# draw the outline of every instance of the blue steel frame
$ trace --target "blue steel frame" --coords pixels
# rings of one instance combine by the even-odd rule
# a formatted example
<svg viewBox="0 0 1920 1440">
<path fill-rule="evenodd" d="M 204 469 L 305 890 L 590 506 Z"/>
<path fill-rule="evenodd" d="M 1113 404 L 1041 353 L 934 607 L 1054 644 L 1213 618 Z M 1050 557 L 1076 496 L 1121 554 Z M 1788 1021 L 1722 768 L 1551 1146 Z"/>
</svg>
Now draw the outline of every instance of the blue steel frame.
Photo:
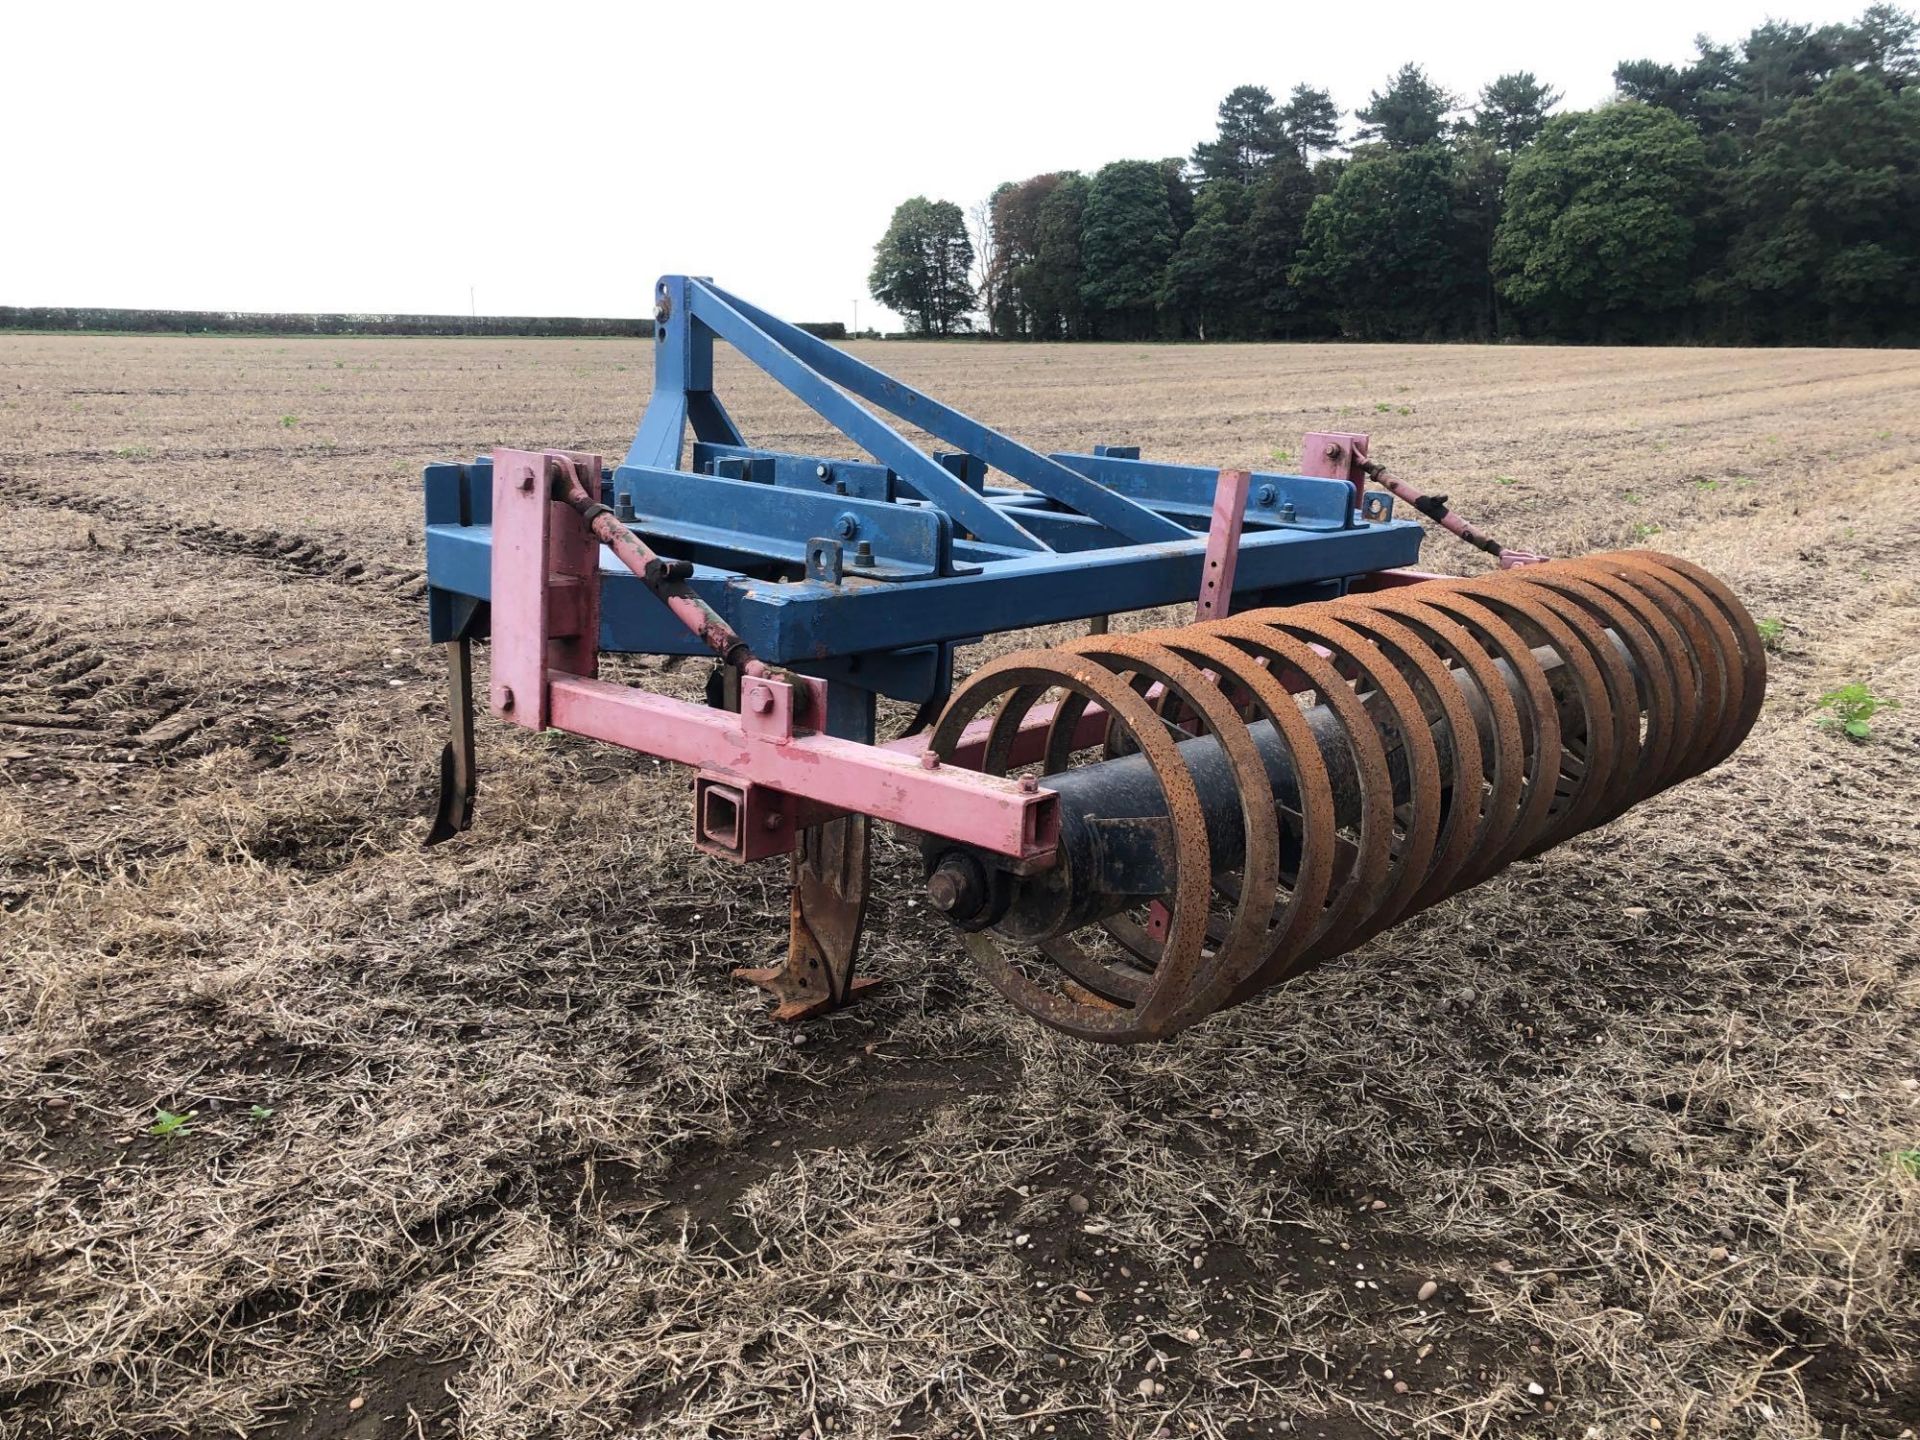
<svg viewBox="0 0 1920 1440">
<path fill-rule="evenodd" d="M 1090 453 L 1039 454 L 702 279 L 670 275 L 657 282 L 654 390 L 629 451 L 602 496 L 659 553 L 694 563 L 691 586 L 730 623 L 760 660 L 914 703 L 943 697 L 952 681 L 953 645 L 991 633 L 1190 600 L 1199 594 L 1217 470 L 1141 460 L 1133 447 L 1098 446 Z M 1234 609 L 1329 598 L 1366 573 L 1415 563 L 1422 527 L 1391 518 L 1390 499 L 1365 520 L 1349 481 L 1256 472 L 1249 487 L 1234 581 Z M 491 462 L 431 465 L 425 470 L 427 571 L 434 640 L 484 634 L 490 580 Z M 768 451 L 750 446 L 714 390 L 713 344 L 723 339 L 872 457 L 870 462 Z M 653 594 L 602 550 L 600 649 L 611 652 L 708 654 Z M 884 418 L 911 424 L 953 450 L 929 454 Z M 987 484 L 990 471 L 1018 484 Z"/>
</svg>

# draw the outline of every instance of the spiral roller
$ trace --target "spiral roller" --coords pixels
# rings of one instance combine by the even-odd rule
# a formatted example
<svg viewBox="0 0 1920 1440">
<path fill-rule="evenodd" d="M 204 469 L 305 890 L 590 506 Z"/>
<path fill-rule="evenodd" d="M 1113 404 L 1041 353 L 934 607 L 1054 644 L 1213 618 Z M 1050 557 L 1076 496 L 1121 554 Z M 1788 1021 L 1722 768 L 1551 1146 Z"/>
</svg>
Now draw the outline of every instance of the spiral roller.
<svg viewBox="0 0 1920 1440">
<path fill-rule="evenodd" d="M 1134 635 L 1101 635 L 1005 656 L 969 676 L 934 726 L 929 749 L 995 774 L 1030 773 L 1059 796 L 1060 848 L 1051 868 L 1022 875 L 991 854 L 943 840 L 927 841 L 928 890 L 997 988 L 1040 1021 L 1085 1038 L 1125 1043 L 1166 1037 L 1358 946 L 1392 925 L 1721 762 L 1751 730 L 1765 691 L 1765 656 L 1751 617 L 1720 581 L 1684 559 L 1633 551 L 1556 561 L 1471 579 L 1437 580 Z M 986 724 L 985 746 L 961 746 Z"/>
</svg>

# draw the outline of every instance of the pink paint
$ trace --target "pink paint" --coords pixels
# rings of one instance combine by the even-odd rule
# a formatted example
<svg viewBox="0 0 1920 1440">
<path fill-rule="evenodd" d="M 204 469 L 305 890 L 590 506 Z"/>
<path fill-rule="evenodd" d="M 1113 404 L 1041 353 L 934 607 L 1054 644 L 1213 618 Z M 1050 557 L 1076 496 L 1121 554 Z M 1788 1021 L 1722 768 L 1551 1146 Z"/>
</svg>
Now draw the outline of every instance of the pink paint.
<svg viewBox="0 0 1920 1440">
<path fill-rule="evenodd" d="M 1217 481 L 1203 567 L 1200 596 L 1196 608 L 1196 620 L 1202 621 L 1226 617 L 1230 612 L 1235 570 L 1251 477 L 1248 471 L 1228 469 L 1220 472 Z"/>
<path fill-rule="evenodd" d="M 1299 473 L 1310 477 L 1342 479 L 1353 485 L 1355 492 L 1355 509 L 1364 505 L 1365 474 L 1361 467 L 1367 459 L 1370 436 L 1343 432 L 1309 432 L 1303 440 Z"/>
<path fill-rule="evenodd" d="M 1058 820 L 1055 795 L 1045 790 L 1023 791 L 1018 782 L 949 765 L 925 770 L 915 754 L 799 730 L 786 740 L 750 733 L 739 715 L 595 679 L 553 676 L 548 687 L 552 727 L 841 809 L 864 814 L 1035 863 L 1049 858 L 1057 842 Z"/>
</svg>

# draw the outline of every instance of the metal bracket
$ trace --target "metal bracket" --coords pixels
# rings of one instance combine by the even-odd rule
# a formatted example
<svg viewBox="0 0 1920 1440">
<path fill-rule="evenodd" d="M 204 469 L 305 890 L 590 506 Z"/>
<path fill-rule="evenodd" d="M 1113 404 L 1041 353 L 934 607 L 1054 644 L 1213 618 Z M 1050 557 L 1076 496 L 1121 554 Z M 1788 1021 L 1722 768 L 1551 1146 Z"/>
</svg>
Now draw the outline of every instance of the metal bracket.
<svg viewBox="0 0 1920 1440">
<path fill-rule="evenodd" d="M 821 537 L 808 540 L 806 550 L 806 573 L 809 580 L 832 585 L 839 585 L 842 581 L 844 571 L 842 545 L 836 540 Z"/>
</svg>

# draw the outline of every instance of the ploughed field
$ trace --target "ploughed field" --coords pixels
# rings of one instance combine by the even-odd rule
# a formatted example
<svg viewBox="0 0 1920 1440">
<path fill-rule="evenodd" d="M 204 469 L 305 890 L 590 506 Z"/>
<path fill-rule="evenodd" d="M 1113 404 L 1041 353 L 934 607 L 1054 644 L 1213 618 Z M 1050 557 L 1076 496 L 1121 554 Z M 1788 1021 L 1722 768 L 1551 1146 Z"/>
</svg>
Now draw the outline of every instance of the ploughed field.
<svg viewBox="0 0 1920 1440">
<path fill-rule="evenodd" d="M 647 341 L 5 337 L 0 363 L 0 1435 L 395 1436 L 1900 1435 L 1920 1417 L 1920 368 L 1913 352 L 1415 348 L 867 346 L 862 354 L 1044 449 L 1136 442 L 1152 457 L 1285 470 L 1308 428 L 1371 430 L 1376 455 L 1511 543 L 1563 554 L 1647 544 L 1704 563 L 1781 630 L 1759 727 L 1729 764 L 1396 929 L 1344 960 L 1155 1048 L 1095 1048 L 1046 1032 L 998 1000 L 918 896 L 916 856 L 882 842 L 866 954 L 887 986 L 832 1020 L 782 1029 L 727 971 L 785 943 L 784 863 L 737 869 L 690 847 L 688 774 L 599 746 L 481 723 L 479 821 L 468 837 L 421 852 L 444 720 L 439 657 L 425 642 L 418 470 L 501 443 L 623 452 L 651 380 Z M 728 402 L 756 442 L 827 446 L 808 411 L 724 361 Z M 1891 701 L 1859 744 L 1820 724 L 1819 696 L 1855 681 Z M 704 667 L 631 660 L 618 673 L 692 697 Z M 1441 535 L 1427 549 L 1434 569 L 1475 570 L 1481 558 Z"/>
</svg>

